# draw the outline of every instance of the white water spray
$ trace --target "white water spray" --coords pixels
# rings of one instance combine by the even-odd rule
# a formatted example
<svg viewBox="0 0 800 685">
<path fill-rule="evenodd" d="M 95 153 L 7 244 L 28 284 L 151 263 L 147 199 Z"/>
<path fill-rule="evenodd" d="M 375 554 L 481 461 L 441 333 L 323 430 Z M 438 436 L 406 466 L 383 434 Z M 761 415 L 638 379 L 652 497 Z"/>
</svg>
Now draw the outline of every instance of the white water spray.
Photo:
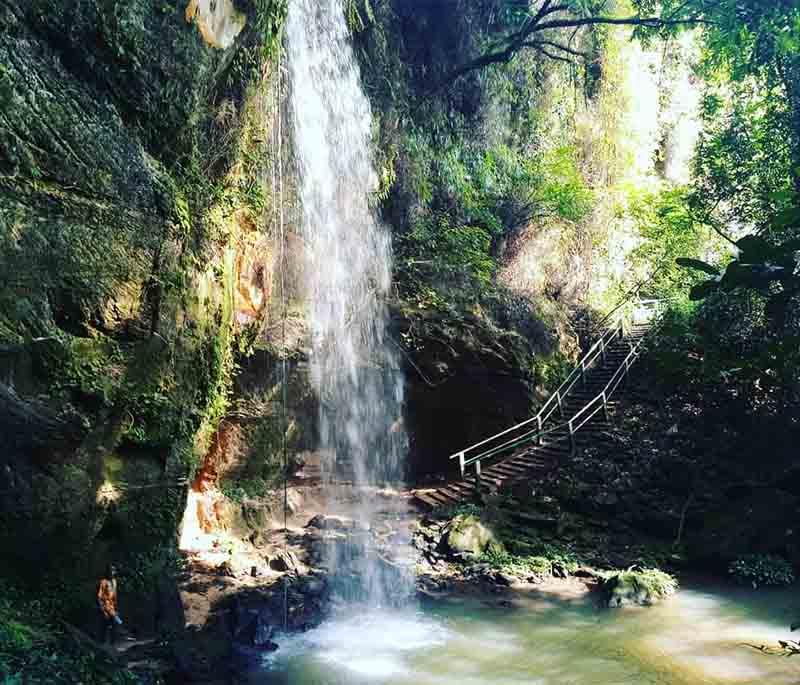
<svg viewBox="0 0 800 685">
<path fill-rule="evenodd" d="M 287 22 L 287 44 L 291 80 L 295 151 L 300 175 L 299 193 L 302 204 L 302 230 L 307 252 L 305 279 L 312 337 L 312 380 L 320 400 L 320 449 L 326 456 L 325 472 L 352 480 L 357 489 L 401 480 L 406 438 L 402 426 L 403 382 L 398 361 L 389 339 L 386 299 L 390 289 L 392 258 L 390 236 L 369 205 L 369 197 L 378 184 L 371 154 L 372 111 L 360 84 L 360 77 L 340 0 L 291 0 Z M 374 605 L 382 605 L 397 594 L 384 570 L 385 565 L 356 543 L 347 554 L 349 588 L 344 594 L 356 594 Z M 364 502 L 353 514 L 369 523 L 373 514 Z M 340 548 L 330 561 L 335 575 L 344 562 Z"/>
</svg>

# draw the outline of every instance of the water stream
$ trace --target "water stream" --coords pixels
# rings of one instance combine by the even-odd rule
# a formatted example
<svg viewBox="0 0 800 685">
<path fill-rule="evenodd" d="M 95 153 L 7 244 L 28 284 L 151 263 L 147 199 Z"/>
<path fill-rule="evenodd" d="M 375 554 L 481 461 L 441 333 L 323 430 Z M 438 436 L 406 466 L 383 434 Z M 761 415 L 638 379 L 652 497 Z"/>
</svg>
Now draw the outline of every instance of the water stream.
<svg viewBox="0 0 800 685">
<path fill-rule="evenodd" d="M 290 683 L 294 685 L 574 685 L 797 685 L 800 681 L 800 659 L 766 655 L 748 645 L 777 645 L 778 640 L 790 638 L 788 627 L 795 605 L 792 592 L 748 591 L 697 585 L 656 607 L 625 610 L 599 609 L 591 598 L 577 595 L 565 598 L 536 592 L 505 606 L 496 601 L 456 600 L 432 604 L 415 613 L 355 616 L 332 623 L 286 642 L 252 683 Z"/>
<path fill-rule="evenodd" d="M 357 489 L 401 480 L 407 443 L 402 421 L 403 381 L 396 354 L 387 336 L 388 318 L 386 299 L 391 285 L 392 255 L 389 231 L 378 220 L 368 201 L 378 184 L 371 154 L 372 113 L 369 102 L 362 90 L 359 71 L 351 46 L 341 0 L 290 0 L 287 23 L 287 45 L 291 83 L 294 147 L 299 169 L 299 191 L 302 207 L 302 232 L 306 247 L 305 282 L 312 336 L 311 379 L 320 400 L 320 447 L 331 493 L 335 493 L 334 480 L 351 480 Z M 362 544 L 334 547 L 327 564 L 340 594 L 376 607 L 400 601 L 414 583 L 399 581 L 394 567 L 384 564 L 365 536 Z M 353 514 L 366 528 L 374 518 L 369 497 L 355 497 Z"/>
</svg>

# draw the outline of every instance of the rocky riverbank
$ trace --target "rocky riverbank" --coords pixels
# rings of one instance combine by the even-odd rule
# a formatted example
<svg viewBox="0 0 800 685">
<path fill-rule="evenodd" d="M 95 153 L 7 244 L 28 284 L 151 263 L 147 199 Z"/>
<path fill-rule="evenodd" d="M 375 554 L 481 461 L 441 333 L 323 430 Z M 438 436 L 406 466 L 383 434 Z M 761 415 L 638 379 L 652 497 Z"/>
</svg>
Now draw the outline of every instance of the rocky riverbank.
<svg viewBox="0 0 800 685">
<path fill-rule="evenodd" d="M 207 540 L 208 548 L 189 552 L 177 582 L 185 628 L 173 641 L 175 677 L 194 682 L 213 683 L 258 666 L 264 656 L 277 649 L 282 634 L 306 631 L 320 624 L 336 608 L 337 598 L 357 587 L 364 555 L 399 588 L 410 579 L 416 579 L 411 591 L 428 600 L 480 596 L 496 602 L 513 602 L 515 596 L 538 591 L 573 596 L 595 593 L 599 605 L 650 604 L 675 591 L 671 577 L 640 565 L 625 572 L 579 560 L 567 526 L 563 531 L 522 530 L 504 518 L 502 507 L 466 508 L 462 511 L 426 514 L 415 509 L 411 494 L 375 490 L 365 494 L 340 489 L 332 499 L 316 486 L 290 489 L 287 499 L 291 508 L 285 524 L 268 513 L 277 509 L 264 502 L 229 503 L 225 527 Z M 357 498 L 372 498 L 375 516 L 369 525 L 346 513 Z M 625 559 L 634 567 L 636 554 Z"/>
</svg>

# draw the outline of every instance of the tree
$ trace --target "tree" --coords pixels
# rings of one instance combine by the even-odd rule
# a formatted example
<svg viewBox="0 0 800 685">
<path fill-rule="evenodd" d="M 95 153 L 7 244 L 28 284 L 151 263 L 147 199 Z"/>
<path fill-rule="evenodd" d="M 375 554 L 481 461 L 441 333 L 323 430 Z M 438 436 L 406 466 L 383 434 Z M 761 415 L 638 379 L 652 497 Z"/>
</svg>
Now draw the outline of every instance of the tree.
<svg viewBox="0 0 800 685">
<path fill-rule="evenodd" d="M 502 18 L 497 37 L 489 42 L 482 54 L 464 63 L 448 74 L 439 85 L 446 85 L 466 74 L 496 64 L 509 63 L 519 52 L 533 50 L 550 59 L 568 62 L 579 60 L 590 61 L 594 59 L 592 52 L 583 48 L 579 39 L 585 30 L 600 26 L 628 26 L 634 28 L 636 36 L 644 38 L 672 34 L 684 27 L 710 24 L 724 7 L 733 12 L 734 0 L 632 0 L 629 13 L 620 12 L 614 0 L 498 0 L 495 14 Z"/>
</svg>

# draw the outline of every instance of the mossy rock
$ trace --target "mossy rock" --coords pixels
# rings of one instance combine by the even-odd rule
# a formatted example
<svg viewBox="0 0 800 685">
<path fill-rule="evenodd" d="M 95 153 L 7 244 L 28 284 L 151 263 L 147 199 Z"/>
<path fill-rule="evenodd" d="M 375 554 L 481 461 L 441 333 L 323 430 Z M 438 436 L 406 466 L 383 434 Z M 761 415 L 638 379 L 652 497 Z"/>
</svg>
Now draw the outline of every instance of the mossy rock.
<svg viewBox="0 0 800 685">
<path fill-rule="evenodd" d="M 503 552 L 503 546 L 491 529 L 475 515 L 461 515 L 454 518 L 449 524 L 447 534 L 444 540 L 447 549 L 453 554 L 477 557 L 491 551 L 496 552 Z"/>
<path fill-rule="evenodd" d="M 675 593 L 678 587 L 678 582 L 673 576 L 657 569 L 643 569 L 639 570 L 630 570 L 613 574 L 606 579 L 602 587 L 607 596 L 607 607 L 616 608 L 635 605 L 650 606 Z"/>
</svg>

